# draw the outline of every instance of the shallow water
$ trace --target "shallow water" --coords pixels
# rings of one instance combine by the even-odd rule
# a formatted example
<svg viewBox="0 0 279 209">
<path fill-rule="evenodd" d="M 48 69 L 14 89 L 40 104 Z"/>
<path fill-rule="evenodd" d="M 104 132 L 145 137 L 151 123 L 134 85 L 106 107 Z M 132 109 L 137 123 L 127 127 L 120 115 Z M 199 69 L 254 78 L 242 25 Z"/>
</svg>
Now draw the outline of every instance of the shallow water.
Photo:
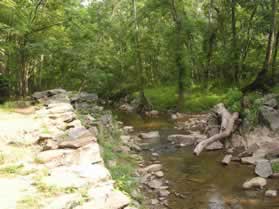
<svg viewBox="0 0 279 209">
<path fill-rule="evenodd" d="M 220 162 L 224 156 L 224 152 L 203 152 L 198 158 L 192 154 L 193 147 L 177 149 L 167 142 L 167 136 L 179 132 L 173 128 L 173 124 L 165 118 L 150 119 L 142 118 L 139 116 L 131 114 L 118 114 L 119 119 L 125 122 L 125 124 L 134 126 L 137 131 L 160 130 L 161 139 L 153 142 L 150 146 L 156 152 L 160 153 L 159 159 L 163 166 L 166 178 L 169 182 L 171 194 L 168 199 L 170 209 L 260 209 L 279 209 L 279 198 L 268 198 L 264 197 L 263 191 L 255 191 L 257 190 L 246 191 L 241 188 L 243 182 L 254 177 L 252 166 L 243 165 L 233 162 L 228 166 L 223 166 Z M 279 179 L 276 180 L 268 180 L 268 189 L 279 189 Z M 143 155 L 147 161 L 151 159 L 151 152 L 147 152 Z"/>
</svg>

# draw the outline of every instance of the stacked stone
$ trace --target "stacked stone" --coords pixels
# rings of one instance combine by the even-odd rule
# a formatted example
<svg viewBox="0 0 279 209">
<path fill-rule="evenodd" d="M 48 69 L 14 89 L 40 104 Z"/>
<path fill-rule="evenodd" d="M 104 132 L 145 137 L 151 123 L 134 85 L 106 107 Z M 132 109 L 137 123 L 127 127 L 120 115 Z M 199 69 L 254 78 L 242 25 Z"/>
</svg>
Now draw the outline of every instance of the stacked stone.
<svg viewBox="0 0 279 209">
<path fill-rule="evenodd" d="M 72 188 L 80 189 L 87 188 L 87 197 L 85 203 L 76 207 L 73 206 L 74 202 L 77 202 L 80 196 L 76 195 L 61 196 L 50 200 L 45 209 L 58 208 L 93 209 L 118 209 L 128 207 L 130 199 L 121 192 L 114 189 L 114 185 L 110 174 L 104 165 L 103 161 L 100 154 L 100 149 L 96 137 L 96 131 L 91 131 L 85 128 L 77 118 L 73 107 L 69 98 L 68 92 L 62 89 L 56 89 L 48 91 L 40 92 L 35 93 L 32 97 L 44 105 L 37 111 L 38 116 L 44 120 L 46 131 L 39 138 L 38 143 L 42 145 L 42 150 L 37 157 L 37 161 L 45 165 L 49 170 L 49 176 L 43 177 L 42 182 L 50 186 L 63 189 Z M 87 94 L 82 94 L 83 98 L 95 99 L 97 98 Z M 75 100 L 80 99 L 80 96 L 75 98 Z"/>
</svg>

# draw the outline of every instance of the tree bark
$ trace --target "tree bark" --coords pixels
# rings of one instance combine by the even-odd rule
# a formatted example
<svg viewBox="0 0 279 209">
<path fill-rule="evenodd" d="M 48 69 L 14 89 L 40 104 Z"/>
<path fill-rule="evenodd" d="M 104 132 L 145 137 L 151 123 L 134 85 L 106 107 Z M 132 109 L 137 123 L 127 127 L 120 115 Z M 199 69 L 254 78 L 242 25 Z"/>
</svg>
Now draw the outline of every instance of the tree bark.
<svg viewBox="0 0 279 209">
<path fill-rule="evenodd" d="M 178 96 L 177 107 L 179 111 L 182 111 L 184 104 L 185 78 L 186 73 L 185 71 L 185 67 L 183 61 L 183 40 L 182 36 L 183 36 L 182 24 L 181 15 L 177 10 L 177 8 L 175 4 L 175 0 L 171 0 L 171 11 L 173 19 L 175 26 L 175 60 L 176 66 L 178 73 Z"/>
<path fill-rule="evenodd" d="M 232 70 L 233 78 L 235 83 L 238 83 L 238 74 L 239 74 L 237 66 L 238 59 L 237 44 L 237 40 L 236 23 L 235 9 L 236 7 L 236 0 L 231 0 L 231 18 L 232 36 Z"/>
<path fill-rule="evenodd" d="M 278 52 L 279 38 L 279 32 L 277 31 L 275 43 L 275 47 L 273 56 L 271 71 L 271 80 L 272 84 L 275 84 L 276 80 L 275 79 L 276 62 L 278 60 L 276 60 Z"/>
<path fill-rule="evenodd" d="M 205 148 L 214 142 L 220 140 L 224 139 L 230 136 L 232 133 L 233 132 L 236 120 L 238 120 L 239 116 L 239 114 L 240 113 L 236 112 L 232 114 L 225 108 L 224 104 L 221 103 L 221 104 L 216 105 L 216 112 L 221 118 L 221 124 L 220 131 L 219 133 L 214 135 L 207 139 L 202 141 L 196 146 L 194 150 L 194 154 L 198 156 L 203 150 Z"/>
<path fill-rule="evenodd" d="M 137 14 L 137 9 L 136 0 L 132 0 L 133 10 L 134 21 L 135 31 L 134 35 L 135 34 L 134 38 L 135 42 L 135 53 L 136 57 L 135 62 L 137 71 L 139 75 L 139 82 L 140 100 L 138 110 L 140 112 L 146 111 L 144 110 L 149 108 L 150 105 L 145 95 L 144 88 L 145 84 L 144 71 L 142 61 L 141 53 L 140 49 L 139 34 L 139 30 Z"/>
</svg>

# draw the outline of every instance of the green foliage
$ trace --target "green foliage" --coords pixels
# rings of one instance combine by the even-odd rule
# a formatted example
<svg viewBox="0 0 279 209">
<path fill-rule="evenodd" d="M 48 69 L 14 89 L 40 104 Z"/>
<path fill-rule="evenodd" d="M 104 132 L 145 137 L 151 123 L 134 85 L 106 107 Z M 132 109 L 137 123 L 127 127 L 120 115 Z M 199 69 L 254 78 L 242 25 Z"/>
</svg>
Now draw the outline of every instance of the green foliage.
<svg viewBox="0 0 279 209">
<path fill-rule="evenodd" d="M 99 132 L 98 136 L 98 140 L 102 148 L 102 155 L 107 168 L 109 169 L 112 176 L 116 183 L 116 187 L 120 190 L 130 194 L 137 188 L 137 182 L 135 177 L 135 172 L 137 164 L 135 159 L 128 154 L 121 151 L 119 151 L 121 146 L 120 135 L 120 129 L 118 128 L 116 123 L 114 123 L 112 128 L 109 130 L 106 128 L 99 127 L 100 134 Z"/>
<path fill-rule="evenodd" d="M 185 100 L 183 110 L 186 112 L 200 112 L 207 111 L 215 105 L 223 100 L 224 96 L 222 92 L 210 91 L 205 90 L 199 87 L 193 87 L 186 90 Z M 157 109 L 161 111 L 165 111 L 169 109 L 174 109 L 176 106 L 177 95 L 177 91 L 176 87 L 171 86 L 167 87 L 158 87 L 154 88 L 146 89 L 145 93 L 147 97 L 155 109 Z"/>
<path fill-rule="evenodd" d="M 35 195 L 31 196 L 27 196 L 17 202 L 17 206 L 16 209 L 27 209 L 25 208 L 32 209 L 40 209 L 41 207 L 40 202 L 40 198 L 38 196 L 34 196 Z"/>
<path fill-rule="evenodd" d="M 279 173 L 279 162 L 275 162 L 277 163 L 272 163 L 272 169 L 274 173 Z"/>
<path fill-rule="evenodd" d="M 232 112 L 241 112 L 241 102 L 243 94 L 242 93 L 239 89 L 235 88 L 232 88 L 227 91 L 225 99 L 225 102 L 224 102 L 227 108 Z"/>
<path fill-rule="evenodd" d="M 0 175 L 6 175 L 8 176 L 16 174 L 21 174 L 21 172 L 24 167 L 23 165 L 13 165 L 15 164 L 11 165 L 3 166 L 0 168 Z"/>
<path fill-rule="evenodd" d="M 262 98 L 262 94 L 261 94 L 257 92 L 255 92 L 248 94 L 244 99 L 245 104 L 244 113 L 243 111 L 243 116 L 248 120 L 251 125 L 257 125 L 259 120 L 259 109 L 262 103 L 260 98 Z"/>
</svg>

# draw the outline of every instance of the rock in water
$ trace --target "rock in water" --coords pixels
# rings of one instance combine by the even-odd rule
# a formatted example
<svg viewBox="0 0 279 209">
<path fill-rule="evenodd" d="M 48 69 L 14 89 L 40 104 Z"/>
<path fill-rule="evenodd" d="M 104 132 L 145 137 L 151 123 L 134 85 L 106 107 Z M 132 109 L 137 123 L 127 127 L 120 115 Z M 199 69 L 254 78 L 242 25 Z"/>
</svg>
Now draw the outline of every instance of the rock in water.
<svg viewBox="0 0 279 209">
<path fill-rule="evenodd" d="M 275 190 L 268 190 L 265 192 L 265 196 L 268 197 L 277 197 L 277 191 Z"/>
<path fill-rule="evenodd" d="M 222 161 L 222 164 L 227 165 L 231 162 L 232 156 L 231 154 L 227 155 L 226 155 Z"/>
<path fill-rule="evenodd" d="M 148 139 L 159 138 L 160 136 L 159 132 L 157 131 L 154 131 L 146 133 L 141 133 L 139 136 L 144 139 Z"/>
<path fill-rule="evenodd" d="M 269 160 L 261 159 L 262 160 L 258 160 L 256 163 L 255 173 L 261 177 L 266 178 L 270 177 L 272 174 L 273 173 L 272 170 L 271 164 Z"/>
<path fill-rule="evenodd" d="M 223 144 L 221 142 L 217 141 L 213 143 L 206 147 L 206 150 L 209 151 L 219 150 L 224 148 Z"/>
<path fill-rule="evenodd" d="M 210 197 L 208 205 L 208 209 L 225 209 L 225 204 L 223 198 L 219 197 L 221 196 L 217 194 L 214 194 Z"/>
<path fill-rule="evenodd" d="M 252 178 L 251 180 L 246 181 L 243 185 L 243 187 L 244 189 L 259 188 L 263 189 L 264 186 L 266 186 L 267 182 L 265 178 L 259 177 L 254 177 L 256 178 Z"/>
</svg>

